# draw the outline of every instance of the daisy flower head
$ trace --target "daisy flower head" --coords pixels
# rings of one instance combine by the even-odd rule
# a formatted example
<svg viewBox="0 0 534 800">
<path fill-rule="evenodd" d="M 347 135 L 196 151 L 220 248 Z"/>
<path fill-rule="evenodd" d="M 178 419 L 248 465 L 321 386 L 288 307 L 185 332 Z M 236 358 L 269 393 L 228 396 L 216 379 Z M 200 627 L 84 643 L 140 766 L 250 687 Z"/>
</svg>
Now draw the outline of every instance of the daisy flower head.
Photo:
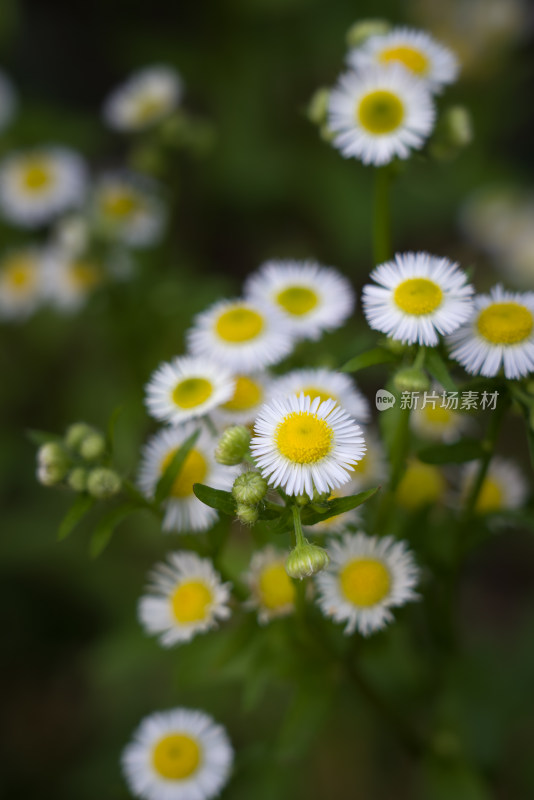
<svg viewBox="0 0 534 800">
<path fill-rule="evenodd" d="M 459 439 L 468 429 L 470 425 L 469 416 L 461 411 L 451 408 L 447 402 L 447 396 L 440 387 L 435 385 L 431 391 L 432 396 L 439 398 L 413 409 L 410 415 L 410 425 L 413 431 L 423 439 L 445 443 L 450 443 Z"/>
<path fill-rule="evenodd" d="M 395 499 L 399 506 L 405 510 L 410 512 L 435 505 L 444 499 L 446 488 L 446 483 L 442 473 L 438 467 L 412 459 L 408 463 L 400 481 L 395 491 Z"/>
<path fill-rule="evenodd" d="M 179 104 L 182 94 L 182 81 L 177 71 L 168 66 L 156 65 L 139 70 L 129 77 L 125 83 L 113 90 L 104 103 L 103 112 L 104 120 L 111 128 L 123 132 L 136 132 L 148 128 L 166 118 Z"/>
<path fill-rule="evenodd" d="M 203 711 L 177 708 L 167 711 L 154 713 L 144 719 L 134 733 L 133 739 L 123 752 L 121 760 L 124 776 L 133 795 L 144 800 L 208 800 L 217 796 L 228 780 L 233 761 L 233 750 L 225 729 Z"/>
<path fill-rule="evenodd" d="M 347 534 L 338 542 L 333 540 L 328 548 L 330 565 L 315 578 L 319 593 L 318 603 L 324 615 L 338 622 L 346 623 L 344 632 L 347 636 L 356 630 L 366 636 L 382 628 L 393 619 L 391 610 L 417 598 L 414 589 L 420 575 L 411 553 L 404 542 L 395 540 L 391 537 L 370 537 L 361 532 L 353 535 Z"/>
<path fill-rule="evenodd" d="M 191 640 L 196 634 L 205 632 L 217 626 L 219 621 L 227 619 L 230 615 L 229 603 L 231 584 L 222 582 L 210 560 L 201 558 L 195 553 L 177 551 L 169 554 L 166 563 L 157 564 L 151 574 L 151 583 L 146 594 L 139 601 L 138 618 L 148 634 L 158 635 L 163 646 L 168 647 Z"/>
<path fill-rule="evenodd" d="M 350 51 L 348 55 L 349 65 L 357 71 L 372 65 L 381 66 L 395 64 L 400 65 L 416 78 L 425 82 L 432 91 L 439 92 L 446 85 L 455 82 L 459 72 L 458 60 L 452 51 L 438 42 L 426 32 L 398 26 L 387 33 L 369 36 L 361 46 Z"/>
<path fill-rule="evenodd" d="M 133 248 L 146 248 L 158 243 L 162 237 L 167 219 L 167 214 L 157 185 L 145 176 L 126 172 L 110 172 L 101 176 L 96 183 L 93 200 L 93 209 L 96 225 L 106 237 Z"/>
<path fill-rule="evenodd" d="M 262 549 L 255 552 L 251 560 L 248 570 L 245 574 L 245 579 L 252 596 L 246 601 L 246 607 L 257 610 L 259 624 L 265 624 L 274 619 L 292 614 L 295 609 L 295 584 L 286 571 L 285 564 L 288 554 L 270 545 L 268 545 Z"/>
<path fill-rule="evenodd" d="M 235 425 L 251 425 L 254 421 L 261 406 L 270 394 L 270 380 L 266 373 L 253 373 L 249 374 L 233 374 L 234 386 L 233 394 L 227 401 L 218 406 L 214 413 L 214 420 L 224 426 Z"/>
<path fill-rule="evenodd" d="M 169 496 L 162 505 L 165 511 L 163 526 L 163 531 L 196 532 L 210 529 L 218 517 L 217 512 L 197 499 L 193 491 L 193 484 L 198 483 L 205 483 L 214 488 L 230 491 L 237 473 L 235 469 L 219 465 L 214 458 L 216 439 L 204 429 L 193 447 L 189 452 L 181 469 L 172 486 Z M 177 451 L 196 429 L 195 424 L 190 422 L 179 427 L 163 429 L 153 436 L 145 446 L 139 473 L 138 484 L 145 497 L 153 498 L 156 486 Z"/>
<path fill-rule="evenodd" d="M 261 302 L 269 303 L 284 316 L 296 336 L 308 339 L 318 339 L 324 331 L 329 331 L 341 327 L 354 309 L 355 297 L 350 282 L 335 270 L 311 261 L 282 261 L 274 260 L 267 262 L 260 267 L 259 271 L 248 278 L 244 286 L 245 296 Z"/>
<path fill-rule="evenodd" d="M 368 401 L 358 389 L 350 376 L 346 374 L 323 368 L 316 369 L 302 369 L 294 370 L 273 381 L 271 392 L 272 397 L 286 397 L 303 394 L 313 400 L 319 397 L 321 401 L 329 399 L 333 400 L 342 407 L 358 422 L 363 423 L 368 421 L 370 414 Z"/>
<path fill-rule="evenodd" d="M 83 306 L 94 289 L 101 285 L 104 279 L 103 266 L 95 259 L 88 256 L 73 257 L 57 248 L 51 248 L 46 261 L 44 274 L 45 278 L 47 300 L 60 310 L 68 313 L 77 311 Z"/>
<path fill-rule="evenodd" d="M 237 299 L 218 301 L 206 310 L 196 316 L 193 326 L 187 334 L 190 351 L 193 355 L 212 358 L 234 372 L 247 374 L 279 362 L 293 350 L 294 338 L 287 323 L 281 315 L 265 304 L 253 300 Z"/>
<path fill-rule="evenodd" d="M 146 387 L 146 403 L 149 413 L 156 419 L 177 425 L 193 418 L 203 416 L 221 404 L 231 399 L 235 388 L 235 382 L 229 371 L 219 365 L 212 359 L 205 357 L 180 356 L 169 362 L 162 363 L 152 376 Z"/>
<path fill-rule="evenodd" d="M 524 505 L 528 495 L 529 488 L 525 477 L 514 461 L 500 457 L 494 457 L 491 462 L 487 473 L 482 484 L 474 509 L 477 514 L 495 513 L 501 511 L 518 509 Z M 473 462 L 463 467 L 461 483 L 463 501 L 467 498 L 474 483 L 479 467 L 478 462 Z"/>
<path fill-rule="evenodd" d="M 16 106 L 17 105 L 15 92 L 12 84 L 8 77 L 2 72 L 0 72 L 0 130 L 3 130 L 10 122 L 15 114 Z"/>
<path fill-rule="evenodd" d="M 9 154 L 0 164 L 0 211 L 5 219 L 15 225 L 31 228 L 45 224 L 62 212 L 81 204 L 84 198 L 86 189 L 86 167 L 81 157 L 72 150 L 57 145 Z"/>
<path fill-rule="evenodd" d="M 7 251 L 0 260 L 0 319 L 10 320 L 25 319 L 35 311 L 44 300 L 44 275 L 46 259 L 46 254 L 44 250 L 32 247 L 25 247 Z"/>
<path fill-rule="evenodd" d="M 328 128 L 334 135 L 333 144 L 340 150 L 343 156 L 357 158 L 365 164 L 380 166 L 390 162 L 396 157 L 406 160 L 414 149 L 420 149 L 433 129 L 435 118 L 435 110 L 431 94 L 422 82 L 411 75 L 399 65 L 388 66 L 371 66 L 358 71 L 350 71 L 341 76 L 338 83 L 331 93 L 329 103 Z"/>
<path fill-rule="evenodd" d="M 366 449 L 361 429 L 348 413 L 331 399 L 323 401 L 318 397 L 313 400 L 308 396 L 301 395 L 274 399 L 263 406 L 255 422 L 254 435 L 251 441 L 251 452 L 264 478 L 274 487 L 281 486 L 288 495 L 306 494 L 312 498 L 315 490 L 320 493 L 330 492 L 351 480 L 353 467 L 362 457 Z"/>
<path fill-rule="evenodd" d="M 439 342 L 439 334 L 445 335 L 453 332 L 471 317 L 473 287 L 467 283 L 466 274 L 446 258 L 433 256 L 423 252 L 410 253 L 396 254 L 393 260 L 376 267 L 370 276 L 377 284 L 367 284 L 363 289 L 362 300 L 363 310 L 370 327 L 404 343 L 436 346 Z"/>
<path fill-rule="evenodd" d="M 506 291 L 501 285 L 497 285 L 486 295 L 476 296 L 474 300 L 474 310 L 469 320 L 449 337 L 450 356 L 461 364 L 467 372 L 488 377 L 496 376 L 503 367 L 505 378 L 516 379 L 534 372 L 534 292 L 523 293 Z"/>
</svg>

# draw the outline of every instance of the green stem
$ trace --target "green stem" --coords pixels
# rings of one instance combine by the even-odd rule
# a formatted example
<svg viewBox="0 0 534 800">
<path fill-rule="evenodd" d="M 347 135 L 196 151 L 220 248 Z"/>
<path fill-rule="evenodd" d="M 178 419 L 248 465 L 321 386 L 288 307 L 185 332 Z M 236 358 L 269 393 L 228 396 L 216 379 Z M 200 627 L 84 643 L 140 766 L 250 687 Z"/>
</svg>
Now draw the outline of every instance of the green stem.
<svg viewBox="0 0 534 800">
<path fill-rule="evenodd" d="M 296 547 L 304 546 L 306 542 L 303 532 L 302 524 L 301 519 L 301 511 L 299 506 L 293 504 L 292 508 L 295 536 L 295 541 Z"/>
<path fill-rule="evenodd" d="M 373 252 L 375 265 L 380 264 L 388 260 L 392 256 L 391 233 L 391 225 L 390 204 L 389 200 L 391 179 L 391 171 L 389 165 L 382 167 L 375 168 L 374 208 L 373 219 Z"/>
</svg>

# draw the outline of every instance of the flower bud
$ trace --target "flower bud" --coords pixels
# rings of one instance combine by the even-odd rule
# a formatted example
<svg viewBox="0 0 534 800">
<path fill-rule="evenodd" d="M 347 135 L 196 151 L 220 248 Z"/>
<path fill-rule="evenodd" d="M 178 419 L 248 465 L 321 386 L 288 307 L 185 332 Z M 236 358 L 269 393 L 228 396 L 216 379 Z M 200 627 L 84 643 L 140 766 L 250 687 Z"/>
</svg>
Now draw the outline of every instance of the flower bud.
<svg viewBox="0 0 534 800">
<path fill-rule="evenodd" d="M 87 481 L 87 490 L 92 496 L 98 499 L 105 499 L 111 497 L 119 492 L 121 487 L 121 477 L 114 471 L 107 468 L 95 468 L 89 473 Z"/>
<path fill-rule="evenodd" d="M 225 430 L 219 440 L 215 453 L 215 458 L 218 463 L 231 466 L 241 463 L 248 452 L 251 436 L 249 429 L 244 426 L 232 426 Z"/>
<path fill-rule="evenodd" d="M 71 449 L 76 451 L 87 436 L 94 433 L 94 429 L 86 423 L 81 422 L 70 425 L 67 430 L 64 441 L 66 446 Z"/>
<path fill-rule="evenodd" d="M 36 475 L 37 479 L 42 485 L 49 486 L 57 485 L 62 481 L 66 474 L 68 469 L 67 465 L 55 464 L 45 464 L 39 463 Z"/>
<path fill-rule="evenodd" d="M 438 160 L 449 160 L 457 156 L 460 150 L 472 143 L 474 137 L 472 119 L 469 110 L 463 106 L 457 105 L 444 109 L 429 146 L 431 155 Z"/>
<path fill-rule="evenodd" d="M 83 439 L 78 448 L 79 454 L 86 460 L 93 461 L 98 459 L 104 455 L 106 447 L 106 442 L 103 435 L 95 432 L 90 434 Z"/>
<path fill-rule="evenodd" d="M 303 507 L 309 504 L 311 501 L 310 497 L 307 494 L 303 493 L 304 494 L 296 495 L 294 498 L 296 505 Z"/>
<path fill-rule="evenodd" d="M 38 464 L 46 467 L 68 465 L 69 459 L 67 454 L 63 446 L 56 442 L 48 442 L 40 447 L 37 453 Z"/>
<path fill-rule="evenodd" d="M 67 483 L 70 488 L 77 492 L 84 492 L 87 488 L 88 471 L 82 467 L 77 467 L 70 471 L 67 477 Z"/>
<path fill-rule="evenodd" d="M 254 525 L 258 518 L 258 511 L 256 506 L 249 505 L 241 503 L 237 503 L 236 512 L 237 517 L 241 523 L 248 525 Z"/>
<path fill-rule="evenodd" d="M 385 20 L 379 19 L 367 19 L 356 23 L 351 26 L 347 32 L 346 37 L 347 46 L 351 48 L 357 47 L 364 43 L 370 36 L 387 34 L 391 27 L 390 23 Z"/>
<path fill-rule="evenodd" d="M 322 87 L 314 93 L 308 105 L 307 112 L 308 119 L 313 123 L 319 126 L 326 124 L 330 91 L 329 89 Z"/>
<path fill-rule="evenodd" d="M 421 368 L 412 366 L 401 369 L 395 374 L 393 381 L 395 388 L 400 392 L 422 392 L 427 391 L 430 387 L 430 381 L 426 373 Z"/>
<path fill-rule="evenodd" d="M 253 505 L 258 503 L 265 497 L 268 487 L 267 481 L 257 472 L 244 472 L 235 479 L 232 489 L 232 493 L 237 503 Z"/>
<path fill-rule="evenodd" d="M 305 544 L 294 548 L 288 557 L 285 564 L 287 574 L 292 578 L 301 579 L 305 577 L 309 577 L 319 572 L 328 566 L 330 560 L 326 550 L 318 546 L 309 543 L 305 540 Z"/>
</svg>

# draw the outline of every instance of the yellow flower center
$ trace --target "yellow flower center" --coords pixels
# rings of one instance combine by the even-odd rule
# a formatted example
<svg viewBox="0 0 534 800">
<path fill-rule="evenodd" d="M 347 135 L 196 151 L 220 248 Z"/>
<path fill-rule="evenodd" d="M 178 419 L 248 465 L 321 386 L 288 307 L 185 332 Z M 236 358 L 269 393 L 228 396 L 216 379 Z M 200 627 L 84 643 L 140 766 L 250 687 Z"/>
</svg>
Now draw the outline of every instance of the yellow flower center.
<svg viewBox="0 0 534 800">
<path fill-rule="evenodd" d="M 295 594 L 295 588 L 293 583 L 287 574 L 284 566 L 281 562 L 280 564 L 272 564 L 264 569 L 259 577 L 258 586 L 262 604 L 268 609 L 272 610 L 280 608 L 287 605 L 294 604 Z"/>
<path fill-rule="evenodd" d="M 213 596 L 210 588 L 203 583 L 197 580 L 192 580 L 183 583 L 176 589 L 171 598 L 172 610 L 176 620 L 180 623 L 191 623 L 205 620 L 209 611 L 209 607 L 213 601 Z"/>
<path fill-rule="evenodd" d="M 250 378 L 242 375 L 235 378 L 235 387 L 233 397 L 226 403 L 222 406 L 225 410 L 238 412 L 246 410 L 255 406 L 260 402 L 263 396 L 263 391 L 261 386 Z"/>
<path fill-rule="evenodd" d="M 122 220 L 130 216 L 137 211 L 138 211 L 141 205 L 139 197 L 134 193 L 126 189 L 118 189 L 110 190 L 103 199 L 103 209 L 105 214 L 118 220 Z"/>
<path fill-rule="evenodd" d="M 225 341 L 233 343 L 240 343 L 255 339 L 262 332 L 264 325 L 264 321 L 261 315 L 257 312 L 253 310 L 242 306 L 238 306 L 222 313 L 216 323 L 215 329 L 219 337 Z"/>
<path fill-rule="evenodd" d="M 6 282 L 14 292 L 22 293 L 33 286 L 36 276 L 33 263 L 31 260 L 25 257 L 15 256 L 6 263 L 3 269 Z"/>
<path fill-rule="evenodd" d="M 526 307 L 515 302 L 505 302 L 501 303 L 495 303 L 482 310 L 478 317 L 477 328 L 480 334 L 489 341 L 495 344 L 513 345 L 523 341 L 529 337 L 533 329 L 534 321 L 532 312 Z"/>
<path fill-rule="evenodd" d="M 52 180 L 52 172 L 48 164 L 44 160 L 38 159 L 29 161 L 24 171 L 22 180 L 24 186 L 28 191 L 37 193 L 48 188 Z"/>
<path fill-rule="evenodd" d="M 404 119 L 404 106 L 400 99 L 390 91 L 382 90 L 376 90 L 363 97 L 357 106 L 355 114 L 357 121 L 368 131 L 373 134 L 384 134 L 389 133 L 397 129 Z"/>
<path fill-rule="evenodd" d="M 339 575 L 341 589 L 346 599 L 357 606 L 367 608 L 375 605 L 384 599 L 390 591 L 391 579 L 389 571 L 381 561 L 370 558 L 363 558 L 353 560 L 344 566 Z"/>
<path fill-rule="evenodd" d="M 379 60 L 383 63 L 389 63 L 393 61 L 401 62 L 406 68 L 420 76 L 423 76 L 427 74 L 430 66 L 430 62 L 426 55 L 419 50 L 409 46 L 399 46 L 386 49 L 380 53 Z"/>
<path fill-rule="evenodd" d="M 288 287 L 279 293 L 276 298 L 278 304 L 284 308 L 287 312 L 296 316 L 301 316 L 307 313 L 317 306 L 319 299 L 318 295 L 311 289 L 305 286 L 295 286 Z"/>
<path fill-rule="evenodd" d="M 164 737 L 155 745 L 152 756 L 153 767 L 160 776 L 169 780 L 180 780 L 188 778 L 197 770 L 201 759 L 201 752 L 198 742 L 189 735 L 180 733 L 173 733 Z"/>
<path fill-rule="evenodd" d="M 101 281 L 101 275 L 99 267 L 92 263 L 84 261 L 78 261 L 70 265 L 70 278 L 74 286 L 81 289 L 91 289 Z"/>
<path fill-rule="evenodd" d="M 367 451 L 357 463 L 352 464 L 352 467 L 355 472 L 361 475 L 365 475 L 369 462 L 369 451 Z"/>
<path fill-rule="evenodd" d="M 400 283 L 395 290 L 394 295 L 394 301 L 399 308 L 406 313 L 418 316 L 428 314 L 436 310 L 441 304 L 443 297 L 443 293 L 440 287 L 434 282 L 426 278 L 411 278 Z"/>
<path fill-rule="evenodd" d="M 180 381 L 175 387 L 172 394 L 173 401 L 180 409 L 190 409 L 200 405 L 210 398 L 213 392 L 213 386 L 211 382 L 204 378 L 197 378 L 193 377 Z"/>
<path fill-rule="evenodd" d="M 142 123 L 144 122 L 148 122 L 157 117 L 165 110 L 166 104 L 164 98 L 147 95 L 146 96 L 139 98 L 135 109 L 137 121 Z"/>
<path fill-rule="evenodd" d="M 475 512 L 482 514 L 500 510 L 503 506 L 503 500 L 504 500 L 502 488 L 496 480 L 487 476 L 482 485 L 475 507 Z"/>
<path fill-rule="evenodd" d="M 427 404 L 422 410 L 423 415 L 430 424 L 440 429 L 445 429 L 453 422 L 455 415 L 454 411 L 453 411 L 437 404 L 436 407 Z"/>
<path fill-rule="evenodd" d="M 203 483 L 208 471 L 208 465 L 205 458 L 198 450 L 192 449 L 188 453 L 180 471 L 173 484 L 170 494 L 172 497 L 181 498 L 189 496 L 193 494 L 193 483 Z M 162 461 L 161 466 L 161 474 L 163 474 L 171 462 L 177 450 L 177 448 L 167 454 Z"/>
<path fill-rule="evenodd" d="M 445 488 L 444 478 L 437 467 L 419 462 L 412 462 L 407 468 L 396 490 L 396 499 L 400 506 L 411 511 L 436 502 L 440 499 Z"/>
<path fill-rule="evenodd" d="M 309 463 L 315 463 L 321 460 L 332 450 L 333 431 L 326 421 L 308 412 L 300 411 L 287 414 L 277 428 L 275 434 L 275 441 L 280 453 L 294 463 L 304 464 Z"/>
<path fill-rule="evenodd" d="M 322 402 L 329 399 L 334 399 L 337 403 L 337 397 L 331 394 L 326 392 L 322 389 L 314 386 L 307 387 L 303 387 L 301 391 L 305 396 L 309 396 L 312 401 L 317 398 Z M 297 393 L 300 394 L 300 391 Z"/>
</svg>

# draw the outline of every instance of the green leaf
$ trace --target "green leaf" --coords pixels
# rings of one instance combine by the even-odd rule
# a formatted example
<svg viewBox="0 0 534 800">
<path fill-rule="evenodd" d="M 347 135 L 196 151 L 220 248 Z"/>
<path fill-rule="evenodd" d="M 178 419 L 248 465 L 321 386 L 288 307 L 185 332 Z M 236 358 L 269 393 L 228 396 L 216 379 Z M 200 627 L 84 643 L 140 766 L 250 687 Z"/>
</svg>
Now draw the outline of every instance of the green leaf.
<svg viewBox="0 0 534 800">
<path fill-rule="evenodd" d="M 122 405 L 115 408 L 110 417 L 107 428 L 107 433 L 106 437 L 107 441 L 107 446 L 110 452 L 113 452 L 114 443 L 115 435 L 115 430 L 117 421 L 124 409 L 124 405 Z"/>
<path fill-rule="evenodd" d="M 91 538 L 90 547 L 90 555 L 94 558 L 100 555 L 107 546 L 116 527 L 120 522 L 132 513 L 139 509 L 134 503 L 127 503 L 112 509 L 101 518 L 95 529 Z"/>
<path fill-rule="evenodd" d="M 215 489 L 203 484 L 197 483 L 193 485 L 193 491 L 196 497 L 205 504 L 228 515 L 235 516 L 236 510 L 236 504 L 231 492 Z"/>
<path fill-rule="evenodd" d="M 354 495 L 337 498 L 329 502 L 326 506 L 324 513 L 313 512 L 308 509 L 304 509 L 302 516 L 302 522 L 306 525 L 312 525 L 348 511 L 358 507 L 364 503 L 377 493 L 380 487 L 376 487 Z"/>
<path fill-rule="evenodd" d="M 485 454 L 482 444 L 480 440 L 466 438 L 451 444 L 441 444 L 426 446 L 419 450 L 417 454 L 418 458 L 425 463 L 432 464 L 462 463 L 482 458 Z"/>
<path fill-rule="evenodd" d="M 268 528 L 271 533 L 278 534 L 284 533 L 293 530 L 293 517 L 292 512 L 289 508 L 285 508 L 282 514 L 277 519 L 266 523 Z"/>
<path fill-rule="evenodd" d="M 86 514 L 94 505 L 96 501 L 93 497 L 85 494 L 81 494 L 77 498 L 64 517 L 59 527 L 57 536 L 58 542 L 67 537 Z"/>
<path fill-rule="evenodd" d="M 37 446 L 40 446 L 49 442 L 61 442 L 63 438 L 59 435 L 39 430 L 30 429 L 26 431 L 26 435 L 31 442 Z"/>
<path fill-rule="evenodd" d="M 341 372 L 356 372 L 369 367 L 381 364 L 394 362 L 398 359 L 396 355 L 382 348 L 378 347 L 359 354 L 351 359 L 341 367 Z"/>
<path fill-rule="evenodd" d="M 176 452 L 157 484 L 154 499 L 157 504 L 158 504 L 168 497 L 174 482 L 178 476 L 181 469 L 190 451 L 194 446 L 200 434 L 200 428 L 188 437 Z"/>
<path fill-rule="evenodd" d="M 448 392 L 459 392 L 458 387 L 451 376 L 445 362 L 436 349 L 427 349 L 425 355 L 425 366 L 435 380 Z"/>
</svg>

